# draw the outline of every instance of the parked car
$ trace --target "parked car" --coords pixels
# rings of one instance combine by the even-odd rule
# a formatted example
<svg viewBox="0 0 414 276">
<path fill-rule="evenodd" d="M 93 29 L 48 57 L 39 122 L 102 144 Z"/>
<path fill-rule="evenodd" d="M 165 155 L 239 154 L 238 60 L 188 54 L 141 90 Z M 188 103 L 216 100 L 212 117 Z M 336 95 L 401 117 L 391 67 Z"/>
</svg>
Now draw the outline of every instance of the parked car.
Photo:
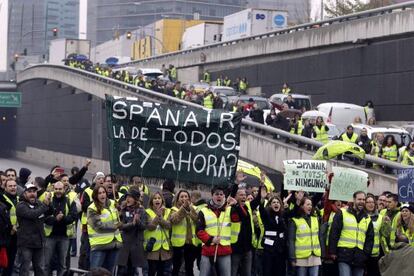
<svg viewBox="0 0 414 276">
<path fill-rule="evenodd" d="M 203 93 L 208 90 L 210 86 L 209 85 L 208 83 L 198 82 L 197 83 L 187 84 L 186 83 L 183 87 L 186 89 L 189 89 L 190 86 L 194 86 L 195 92 L 198 93 Z"/>
<path fill-rule="evenodd" d="M 299 109 L 305 107 L 306 110 L 310 110 L 312 109 L 311 98 L 310 96 L 301 94 L 290 94 L 294 100 Z M 269 101 L 275 105 L 281 106 L 280 105 L 284 103 L 285 103 L 288 95 L 284 94 L 273 94 L 269 99 Z"/>
<path fill-rule="evenodd" d="M 384 135 L 385 136 L 390 135 L 394 136 L 396 143 L 401 146 L 407 146 L 411 143 L 412 139 L 410 135 L 406 130 L 402 128 L 398 128 L 382 126 L 373 126 L 362 124 L 351 124 L 354 128 L 354 132 L 358 134 L 359 135 L 363 127 L 367 129 L 367 134 L 370 139 L 372 139 L 376 133 L 383 133 Z"/>
<path fill-rule="evenodd" d="M 408 132 L 412 139 L 414 139 L 414 124 L 405 124 L 407 125 L 403 125 L 402 128 L 406 130 Z"/>
<path fill-rule="evenodd" d="M 224 96 L 237 96 L 237 93 L 234 88 L 225 86 L 210 86 L 208 90 L 212 92 L 217 95 Z"/>
<path fill-rule="evenodd" d="M 361 123 L 365 124 L 367 121 L 366 115 L 364 107 L 358 105 L 346 103 L 331 102 L 329 103 L 322 103 L 317 106 L 317 110 L 322 112 L 328 115 L 328 119 L 327 121 L 331 123 L 336 125 L 341 131 L 344 131 L 348 125 L 354 123 L 355 118 L 359 117 L 361 119 Z"/>
</svg>

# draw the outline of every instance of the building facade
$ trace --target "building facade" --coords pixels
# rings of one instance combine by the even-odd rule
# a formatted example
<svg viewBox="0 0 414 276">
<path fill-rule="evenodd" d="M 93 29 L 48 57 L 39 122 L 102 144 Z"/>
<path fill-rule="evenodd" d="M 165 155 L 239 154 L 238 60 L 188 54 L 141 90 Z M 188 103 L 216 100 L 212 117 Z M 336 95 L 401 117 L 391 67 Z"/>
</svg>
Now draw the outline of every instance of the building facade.
<svg viewBox="0 0 414 276">
<path fill-rule="evenodd" d="M 246 7 L 246 0 L 199 0 L 195 1 L 183 0 L 143 0 L 139 1 L 125 0 L 88 0 L 88 16 L 87 39 L 91 40 L 93 45 L 97 45 L 114 38 L 129 31 L 135 30 L 159 20 L 168 18 L 175 19 L 193 19 L 200 20 L 221 21 L 223 17 L 241 10 Z"/>
</svg>

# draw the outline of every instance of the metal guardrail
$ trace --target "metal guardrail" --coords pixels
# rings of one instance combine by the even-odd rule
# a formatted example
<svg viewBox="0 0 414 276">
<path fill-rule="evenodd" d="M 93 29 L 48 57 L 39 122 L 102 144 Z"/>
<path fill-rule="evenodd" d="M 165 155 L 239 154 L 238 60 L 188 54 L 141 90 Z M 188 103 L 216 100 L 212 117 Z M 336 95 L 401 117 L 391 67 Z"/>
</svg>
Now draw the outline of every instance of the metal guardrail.
<svg viewBox="0 0 414 276">
<path fill-rule="evenodd" d="M 26 69 L 20 74 L 24 74 L 25 71 L 43 67 L 53 68 L 81 75 L 95 81 L 98 81 L 110 85 L 118 87 L 126 91 L 131 92 L 131 96 L 148 98 L 152 100 L 175 105 L 186 106 L 190 106 L 196 108 L 204 108 L 197 104 L 179 99 L 147 89 L 139 87 L 111 78 L 105 77 L 95 73 L 67 66 L 59 65 L 39 64 Z M 323 144 L 313 139 L 298 135 L 292 134 L 283 130 L 257 123 L 249 120 L 243 119 L 241 124 L 250 129 L 259 130 L 266 135 L 271 136 L 278 135 L 281 137 L 289 139 L 294 142 L 300 143 L 306 145 L 310 145 L 317 148 L 321 147 Z M 370 155 L 366 155 L 364 160 L 383 166 L 395 169 L 413 168 L 414 167 L 403 165 L 400 163 L 387 160 Z M 21 82 L 18 76 L 18 82 Z"/>
<path fill-rule="evenodd" d="M 324 20 L 316 22 L 302 24 L 275 31 L 273 31 L 261 34 L 233 40 L 211 44 L 195 48 L 177 51 L 152 57 L 148 58 L 121 64 L 117 67 L 122 67 L 134 65 L 142 62 L 146 62 L 164 58 L 172 56 L 188 54 L 188 53 L 197 52 L 213 48 L 223 47 L 248 41 L 262 39 L 294 32 L 302 31 L 315 28 L 319 28 L 348 21 L 358 20 L 358 19 L 377 16 L 400 11 L 410 8 L 414 8 L 414 0 L 409 2 L 401 3 L 379 8 L 369 10 Z"/>
</svg>

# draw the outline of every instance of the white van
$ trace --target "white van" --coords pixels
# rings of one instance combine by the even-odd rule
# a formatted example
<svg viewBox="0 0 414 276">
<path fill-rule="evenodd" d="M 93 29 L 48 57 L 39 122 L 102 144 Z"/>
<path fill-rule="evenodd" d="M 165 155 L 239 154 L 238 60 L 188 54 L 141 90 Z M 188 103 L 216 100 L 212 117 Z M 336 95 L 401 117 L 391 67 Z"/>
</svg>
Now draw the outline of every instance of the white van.
<svg viewBox="0 0 414 276">
<path fill-rule="evenodd" d="M 309 95 L 297 94 L 290 94 L 297 105 L 299 108 L 305 107 L 306 110 L 311 110 L 312 108 L 311 99 Z M 287 101 L 286 100 L 288 95 L 279 93 L 280 94 L 272 94 L 274 95 L 270 96 L 269 101 L 272 103 L 278 104 L 282 104 Z"/>
<path fill-rule="evenodd" d="M 328 115 L 328 119 L 327 121 L 331 123 L 336 125 L 343 132 L 349 124 L 350 126 L 354 121 L 355 118 L 360 117 L 362 124 L 366 124 L 367 120 L 365 111 L 363 107 L 358 105 L 346 103 L 339 103 L 333 102 L 331 103 L 323 103 L 318 105 L 317 110 L 322 112 Z"/>
<path fill-rule="evenodd" d="M 359 135 L 360 135 L 361 131 L 363 128 L 367 129 L 367 134 L 368 138 L 372 139 L 375 135 L 377 133 L 383 133 L 384 135 L 385 136 L 390 135 L 394 136 L 396 143 L 401 146 L 408 146 L 411 142 L 412 140 L 409 133 L 404 129 L 403 128 L 387 127 L 374 125 L 374 126 L 367 125 L 361 124 L 351 124 L 354 128 L 354 132 Z"/>
</svg>

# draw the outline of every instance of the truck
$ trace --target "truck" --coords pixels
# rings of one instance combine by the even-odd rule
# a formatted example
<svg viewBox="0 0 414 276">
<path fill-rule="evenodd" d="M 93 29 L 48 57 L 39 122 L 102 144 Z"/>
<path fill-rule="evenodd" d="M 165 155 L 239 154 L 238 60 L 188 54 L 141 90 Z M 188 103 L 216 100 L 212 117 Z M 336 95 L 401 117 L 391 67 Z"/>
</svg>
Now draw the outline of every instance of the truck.
<svg viewBox="0 0 414 276">
<path fill-rule="evenodd" d="M 233 14 L 224 17 L 222 42 L 224 42 L 261 34 L 282 29 L 287 27 L 287 20 L 288 14 L 284 11 L 273 10 L 267 9 L 259 9 L 249 8 Z"/>
<path fill-rule="evenodd" d="M 186 29 L 182 37 L 181 45 L 181 49 L 188 49 L 210 44 L 215 43 L 221 41 L 221 37 L 222 29 L 223 24 L 215 22 L 206 22 L 187 28 Z"/>
<path fill-rule="evenodd" d="M 90 59 L 91 44 L 90 40 L 76 39 L 58 38 L 60 39 L 55 39 L 50 41 L 49 48 L 49 63 L 52 64 L 60 65 L 64 64 L 64 60 L 70 55 L 83 55 Z"/>
</svg>

